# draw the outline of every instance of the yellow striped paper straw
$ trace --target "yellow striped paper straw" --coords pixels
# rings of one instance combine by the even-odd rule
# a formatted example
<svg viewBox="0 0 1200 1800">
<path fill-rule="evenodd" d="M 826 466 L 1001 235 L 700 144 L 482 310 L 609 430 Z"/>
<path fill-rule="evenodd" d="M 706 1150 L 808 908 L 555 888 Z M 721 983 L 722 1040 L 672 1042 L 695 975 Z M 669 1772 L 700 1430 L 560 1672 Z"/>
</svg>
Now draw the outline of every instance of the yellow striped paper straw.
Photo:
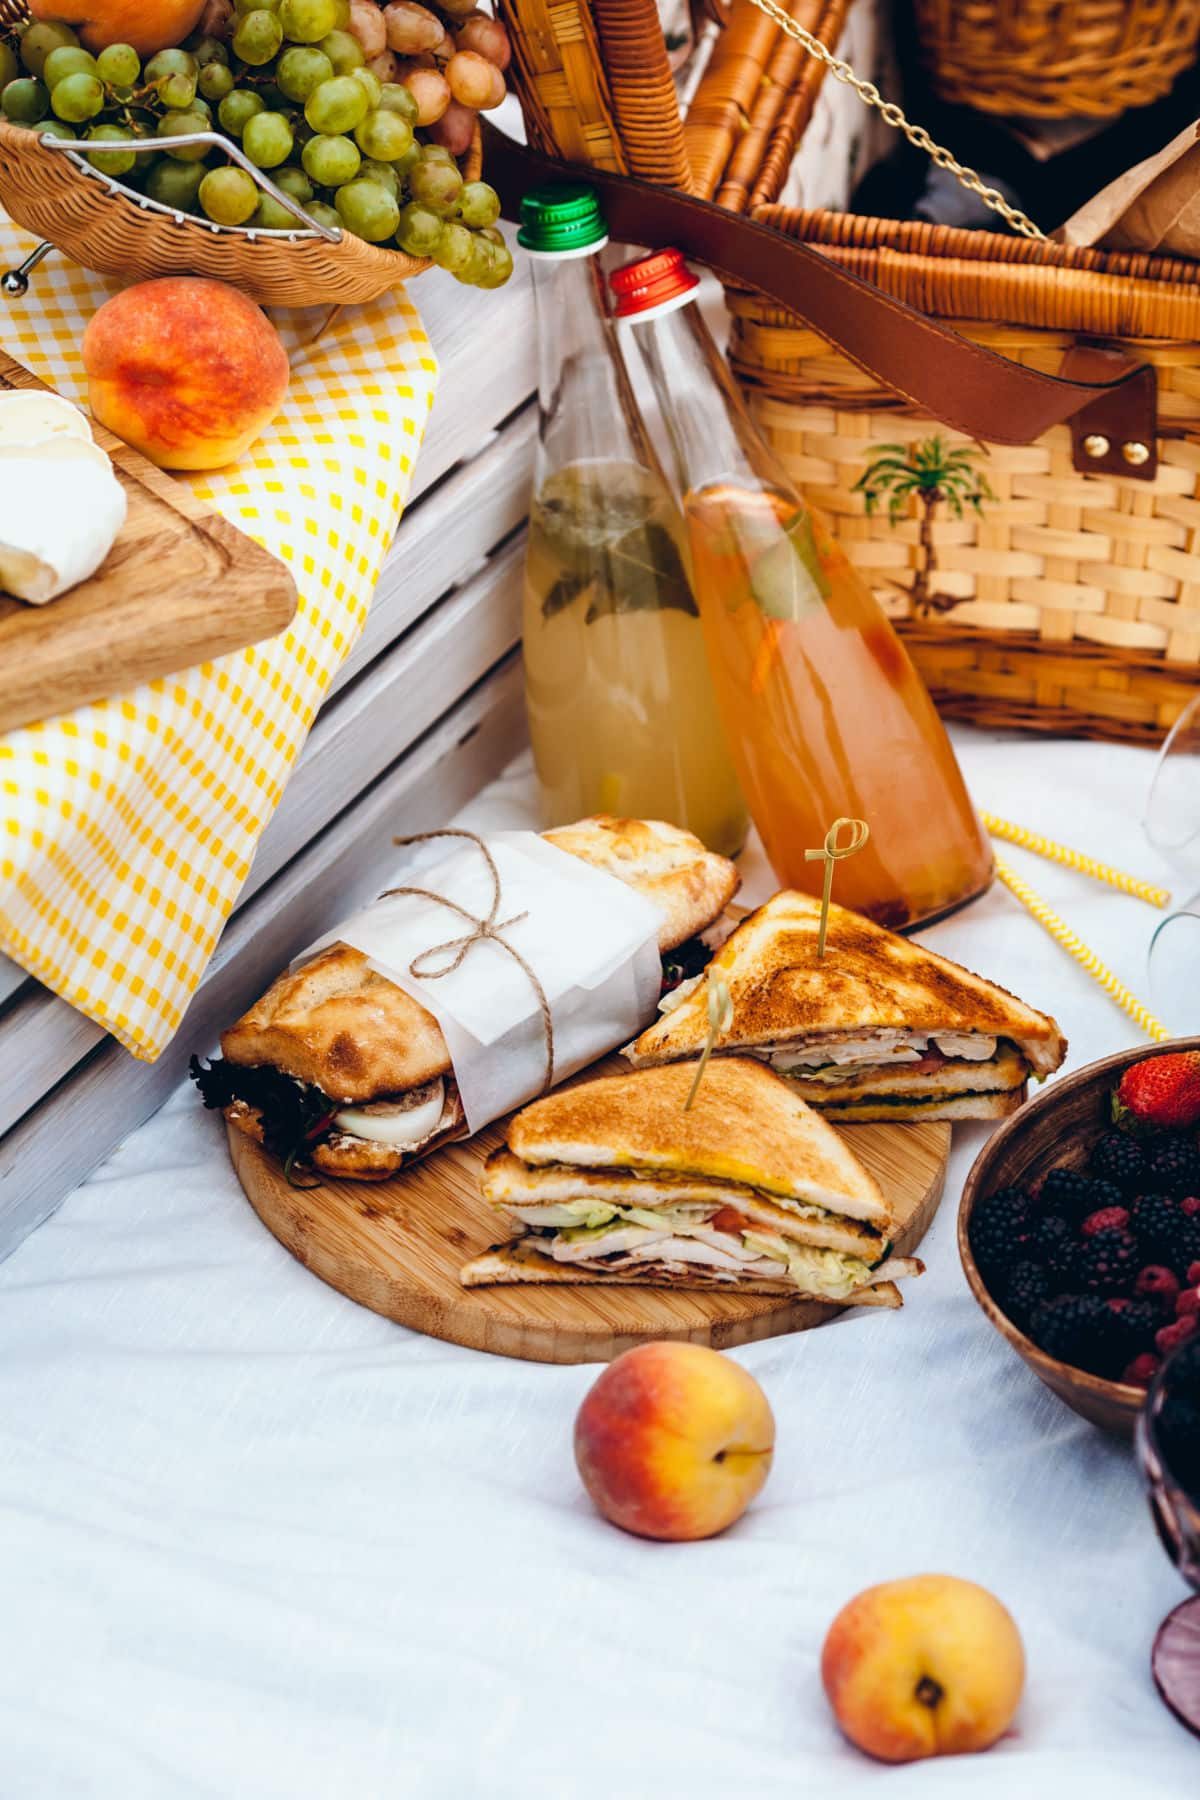
<svg viewBox="0 0 1200 1800">
<path fill-rule="evenodd" d="M 990 813 L 982 812 L 980 816 L 987 830 L 992 836 L 1026 849 L 1045 858 L 1082 873 L 1136 897 L 1160 909 L 1165 909 L 1171 902 L 1170 891 L 1152 885 L 1079 852 Z"/>
<path fill-rule="evenodd" d="M 1154 1042 L 1168 1041 L 1172 1034 L 1052 909 L 1031 889 L 1027 883 L 1001 860 L 996 861 L 997 875 L 1043 927 L 1099 984 Z"/>
</svg>

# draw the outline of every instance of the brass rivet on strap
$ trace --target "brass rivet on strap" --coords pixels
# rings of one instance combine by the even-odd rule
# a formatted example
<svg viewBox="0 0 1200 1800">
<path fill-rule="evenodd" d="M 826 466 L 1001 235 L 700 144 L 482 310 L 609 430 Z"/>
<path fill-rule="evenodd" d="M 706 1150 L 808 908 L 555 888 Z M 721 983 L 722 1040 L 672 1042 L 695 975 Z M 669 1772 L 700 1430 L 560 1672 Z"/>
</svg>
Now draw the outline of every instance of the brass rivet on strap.
<svg viewBox="0 0 1200 1800">
<path fill-rule="evenodd" d="M 1130 441 L 1123 444 L 1122 449 L 1122 455 L 1126 463 L 1134 467 L 1144 466 L 1149 459 L 1151 453 L 1149 447 L 1141 441 Z"/>
<path fill-rule="evenodd" d="M 1104 457 L 1109 453 L 1111 446 L 1109 438 L 1102 434 L 1089 434 L 1083 441 L 1083 449 L 1088 457 L 1098 460 Z"/>
</svg>

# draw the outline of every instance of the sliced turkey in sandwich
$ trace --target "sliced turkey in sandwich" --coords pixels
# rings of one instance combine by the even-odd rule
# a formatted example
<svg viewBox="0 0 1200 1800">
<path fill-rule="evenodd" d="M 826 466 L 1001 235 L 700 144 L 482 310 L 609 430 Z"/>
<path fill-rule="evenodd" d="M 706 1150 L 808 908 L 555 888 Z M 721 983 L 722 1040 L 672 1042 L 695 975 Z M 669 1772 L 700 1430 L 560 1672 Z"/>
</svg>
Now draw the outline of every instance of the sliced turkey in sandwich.
<svg viewBox="0 0 1200 1800">
<path fill-rule="evenodd" d="M 489 1158 L 482 1177 L 483 1194 L 517 1234 L 462 1269 L 465 1287 L 518 1282 L 595 1282 L 733 1290 L 818 1300 L 840 1305 L 900 1306 L 895 1280 L 922 1271 L 918 1261 L 889 1254 L 894 1221 L 881 1189 L 836 1133 L 766 1066 L 749 1058 L 711 1060 L 692 1108 L 684 1111 L 694 1070 L 672 1065 L 580 1083 L 533 1103 L 510 1120 L 506 1143 Z"/>
<path fill-rule="evenodd" d="M 715 1053 L 754 1057 L 786 1077 L 797 1093 L 831 1119 L 854 1121 L 999 1117 L 1016 1110 L 1026 1097 L 1028 1076 L 1042 1077 L 1060 1067 L 1067 1047 L 1057 1024 L 990 981 L 845 909 L 831 905 L 824 959 L 816 955 L 820 903 L 807 895 L 785 890 L 740 923 L 702 972 L 665 999 L 663 1015 L 623 1053 L 636 1068 L 698 1058 L 708 1037 L 708 982 L 719 975 L 732 1000 L 732 1021 L 716 1042 Z"/>
<path fill-rule="evenodd" d="M 231 1125 L 259 1141 L 288 1168 L 310 1168 L 335 1177 L 380 1181 L 467 1131 L 447 1044 L 435 1016 L 371 966 L 365 954 L 337 941 L 284 975 L 221 1037 L 222 1056 L 206 1068 L 193 1058 L 191 1072 L 208 1107 L 222 1109 Z M 544 834 L 549 842 L 641 891 L 660 908 L 659 950 L 677 966 L 698 965 L 708 953 L 692 941 L 720 918 L 740 879 L 731 861 L 709 852 L 695 836 L 667 823 L 597 816 Z"/>
</svg>

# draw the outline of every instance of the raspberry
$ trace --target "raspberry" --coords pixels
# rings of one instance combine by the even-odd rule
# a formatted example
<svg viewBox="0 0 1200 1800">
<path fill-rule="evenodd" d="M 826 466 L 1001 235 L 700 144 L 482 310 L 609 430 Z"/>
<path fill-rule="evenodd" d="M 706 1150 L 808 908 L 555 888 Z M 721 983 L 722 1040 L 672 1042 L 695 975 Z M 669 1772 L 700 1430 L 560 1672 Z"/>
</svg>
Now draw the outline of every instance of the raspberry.
<svg viewBox="0 0 1200 1800">
<path fill-rule="evenodd" d="M 1177 1317 L 1200 1315 L 1200 1289 L 1190 1288 L 1180 1292 L 1176 1299 L 1175 1306 L 1175 1312 Z"/>
<path fill-rule="evenodd" d="M 1078 1256 L 1079 1279 L 1085 1288 L 1098 1294 L 1116 1294 L 1128 1289 L 1136 1275 L 1140 1254 L 1136 1238 L 1129 1232 L 1119 1229 L 1099 1230 L 1087 1240 Z"/>
<path fill-rule="evenodd" d="M 1179 1202 L 1179 1208 L 1186 1218 L 1194 1218 L 1200 1214 L 1200 1196 L 1194 1195 L 1184 1195 Z"/>
<path fill-rule="evenodd" d="M 1146 1185 L 1160 1191 L 1179 1197 L 1195 1195 L 1200 1189 L 1200 1152 L 1194 1144 L 1179 1138 L 1168 1138 L 1160 1142 L 1151 1144 L 1146 1155 Z"/>
<path fill-rule="evenodd" d="M 1126 1208 L 1117 1206 L 1103 1208 L 1084 1219 L 1081 1230 L 1084 1237 L 1093 1237 L 1097 1232 L 1109 1229 L 1123 1230 L 1129 1223 L 1130 1215 Z"/>
<path fill-rule="evenodd" d="M 1089 1169 L 1095 1176 L 1129 1190 L 1136 1188 L 1141 1182 L 1145 1164 L 1145 1153 L 1140 1143 L 1122 1132 L 1114 1130 L 1102 1135 L 1093 1146 L 1089 1161 Z"/>
<path fill-rule="evenodd" d="M 1044 1269 L 1034 1262 L 1025 1260 L 1015 1264 L 1003 1282 L 1001 1295 L 1005 1311 L 1017 1323 L 1023 1326 L 1029 1319 L 1038 1305 L 1047 1299 L 1050 1290 L 1048 1277 Z"/>
<path fill-rule="evenodd" d="M 1194 1264 L 1190 1265 L 1186 1272 L 1186 1281 L 1188 1286 L 1200 1286 L 1200 1260 Z"/>
<path fill-rule="evenodd" d="M 1164 1307 L 1172 1310 L 1181 1285 L 1178 1279 L 1171 1270 L 1163 1266 L 1149 1265 L 1138 1274 L 1134 1286 L 1134 1292 L 1137 1296 L 1146 1297 L 1157 1301 Z"/>
<path fill-rule="evenodd" d="M 1120 1352 L 1114 1318 L 1098 1295 L 1062 1295 L 1038 1307 L 1031 1323 L 1030 1336 L 1044 1351 L 1060 1360 L 1101 1375 L 1111 1375 L 1119 1365 Z"/>
<path fill-rule="evenodd" d="M 1165 1357 L 1185 1342 L 1200 1326 L 1200 1318 L 1192 1315 L 1177 1319 L 1172 1323 L 1161 1328 L 1155 1335 L 1156 1346 Z"/>
<path fill-rule="evenodd" d="M 1027 1197 L 1018 1190 L 1001 1188 L 979 1204 L 970 1220 L 970 1241 L 972 1252 L 986 1281 L 991 1285 L 994 1279 L 1008 1270 L 1023 1256 L 1029 1228 Z"/>
<path fill-rule="evenodd" d="M 1028 1252 L 1031 1258 L 1043 1266 L 1051 1280 L 1061 1291 L 1073 1281 L 1077 1265 L 1079 1253 L 1072 1228 L 1064 1218 L 1053 1215 L 1042 1219 L 1035 1227 L 1031 1235 Z"/>
<path fill-rule="evenodd" d="M 1126 1368 L 1120 1378 L 1123 1382 L 1148 1388 L 1161 1365 L 1161 1358 L 1151 1352 L 1141 1352 Z"/>
</svg>

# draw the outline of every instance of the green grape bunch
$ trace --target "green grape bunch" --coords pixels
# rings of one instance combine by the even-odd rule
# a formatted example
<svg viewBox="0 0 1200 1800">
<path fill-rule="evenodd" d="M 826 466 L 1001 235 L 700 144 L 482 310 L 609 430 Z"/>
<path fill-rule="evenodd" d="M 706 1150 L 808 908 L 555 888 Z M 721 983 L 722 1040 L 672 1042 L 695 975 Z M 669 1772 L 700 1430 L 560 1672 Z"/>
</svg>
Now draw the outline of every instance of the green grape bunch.
<svg viewBox="0 0 1200 1800">
<path fill-rule="evenodd" d="M 114 43 L 92 54 L 66 23 L 46 19 L 0 35 L 0 110 L 11 124 L 66 139 L 86 139 L 88 162 L 102 175 L 164 206 L 231 228 L 295 232 L 311 222 L 431 261 L 461 281 L 484 288 L 500 287 L 512 274 L 512 255 L 498 229 L 499 197 L 485 181 L 467 179 L 461 166 L 475 139 L 477 113 L 501 103 L 511 51 L 504 25 L 466 0 L 439 0 L 436 7 L 403 0 L 232 0 L 205 11 L 201 29 L 184 43 L 143 59 L 127 44 Z M 201 131 L 238 141 L 242 154 L 307 216 L 299 219 L 216 146 L 178 142 Z M 137 153 L 126 146 L 137 140 L 156 146 Z"/>
</svg>

